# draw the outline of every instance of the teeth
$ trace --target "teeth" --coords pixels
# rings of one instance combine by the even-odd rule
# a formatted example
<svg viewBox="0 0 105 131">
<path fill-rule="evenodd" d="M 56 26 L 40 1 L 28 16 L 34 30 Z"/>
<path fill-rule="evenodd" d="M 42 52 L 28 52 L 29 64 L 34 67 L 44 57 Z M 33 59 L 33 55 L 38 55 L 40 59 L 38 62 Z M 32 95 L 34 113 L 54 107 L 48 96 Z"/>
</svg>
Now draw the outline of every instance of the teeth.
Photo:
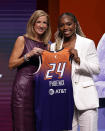
<svg viewBox="0 0 105 131">
<path fill-rule="evenodd" d="M 65 30 L 67 31 L 63 31 L 66 32 L 71 32 L 69 30 Z"/>
<path fill-rule="evenodd" d="M 70 32 L 68 31 L 63 32 L 66 34 Z"/>
<path fill-rule="evenodd" d="M 41 30 L 39 28 L 40 33 L 41 32 L 45 30 Z"/>
</svg>

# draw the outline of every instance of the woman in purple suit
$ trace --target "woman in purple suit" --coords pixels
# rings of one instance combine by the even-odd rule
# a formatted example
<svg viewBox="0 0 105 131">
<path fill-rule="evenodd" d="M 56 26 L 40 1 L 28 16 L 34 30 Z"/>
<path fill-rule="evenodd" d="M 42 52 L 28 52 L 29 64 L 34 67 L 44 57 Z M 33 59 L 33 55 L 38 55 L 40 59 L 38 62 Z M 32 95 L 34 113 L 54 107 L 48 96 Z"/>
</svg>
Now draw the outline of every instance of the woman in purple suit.
<svg viewBox="0 0 105 131">
<path fill-rule="evenodd" d="M 34 73 L 37 69 L 39 65 L 38 56 L 43 52 L 43 48 L 45 51 L 48 47 L 48 41 L 50 40 L 51 34 L 51 30 L 49 22 L 49 18 L 47 14 L 43 11 L 42 10 L 38 10 L 34 12 L 30 18 L 27 24 L 27 31 L 25 35 L 23 36 L 19 36 L 16 41 L 11 55 L 9 61 L 9 67 L 10 69 L 17 68 L 17 71 L 15 79 L 13 84 L 12 97 L 12 110 L 13 126 L 13 130 L 16 131 L 35 131 L 35 129 L 34 124 L 35 126 L 34 119 L 34 93 L 33 89 L 34 91 L 33 71 Z"/>
</svg>

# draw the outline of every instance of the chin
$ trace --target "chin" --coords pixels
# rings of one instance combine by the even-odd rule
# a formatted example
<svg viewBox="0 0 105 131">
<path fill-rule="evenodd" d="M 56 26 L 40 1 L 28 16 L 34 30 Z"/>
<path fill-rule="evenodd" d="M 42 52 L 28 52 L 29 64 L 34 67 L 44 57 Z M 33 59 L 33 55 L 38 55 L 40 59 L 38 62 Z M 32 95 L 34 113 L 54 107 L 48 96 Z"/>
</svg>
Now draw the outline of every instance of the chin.
<svg viewBox="0 0 105 131">
<path fill-rule="evenodd" d="M 36 34 L 41 35 L 45 34 L 43 33 L 45 32 L 39 32 Z"/>
<path fill-rule="evenodd" d="M 65 38 L 68 38 L 72 36 L 72 35 L 67 34 L 69 35 L 64 35 Z"/>
</svg>

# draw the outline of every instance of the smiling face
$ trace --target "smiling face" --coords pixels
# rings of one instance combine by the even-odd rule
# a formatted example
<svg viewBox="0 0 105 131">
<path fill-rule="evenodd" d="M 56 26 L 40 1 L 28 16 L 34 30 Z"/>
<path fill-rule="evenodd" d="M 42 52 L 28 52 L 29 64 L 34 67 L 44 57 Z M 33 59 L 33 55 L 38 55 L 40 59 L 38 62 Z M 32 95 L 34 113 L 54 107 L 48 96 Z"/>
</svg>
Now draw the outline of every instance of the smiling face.
<svg viewBox="0 0 105 131">
<path fill-rule="evenodd" d="M 76 25 L 73 20 L 71 16 L 65 15 L 61 17 L 59 21 L 59 29 L 61 33 L 62 33 L 65 38 L 71 37 L 72 36 L 76 34 Z"/>
<path fill-rule="evenodd" d="M 44 34 L 48 27 L 47 21 L 47 17 L 46 16 L 43 16 L 39 17 L 36 21 L 34 25 L 34 30 L 36 35 L 39 36 Z"/>
</svg>

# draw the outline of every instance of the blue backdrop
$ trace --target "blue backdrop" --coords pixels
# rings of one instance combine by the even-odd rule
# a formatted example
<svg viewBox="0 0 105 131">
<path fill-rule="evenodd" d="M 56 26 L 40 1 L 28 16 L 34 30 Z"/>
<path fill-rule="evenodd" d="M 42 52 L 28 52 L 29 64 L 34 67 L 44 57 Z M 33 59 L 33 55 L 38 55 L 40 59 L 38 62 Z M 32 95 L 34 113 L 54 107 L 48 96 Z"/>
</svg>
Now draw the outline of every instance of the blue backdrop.
<svg viewBox="0 0 105 131">
<path fill-rule="evenodd" d="M 4 77 L 0 78 L 0 131 L 12 131 L 11 113 L 10 106 L 10 102 L 12 85 L 15 73 L 15 71 L 9 71 L 8 66 L 8 60 L 13 47 L 15 41 L 18 36 L 24 34 L 26 30 L 26 25 L 28 20 L 30 16 L 36 8 L 36 0 L 1 0 L 0 3 L 0 74 L 4 75 L 2 76 Z"/>
</svg>

